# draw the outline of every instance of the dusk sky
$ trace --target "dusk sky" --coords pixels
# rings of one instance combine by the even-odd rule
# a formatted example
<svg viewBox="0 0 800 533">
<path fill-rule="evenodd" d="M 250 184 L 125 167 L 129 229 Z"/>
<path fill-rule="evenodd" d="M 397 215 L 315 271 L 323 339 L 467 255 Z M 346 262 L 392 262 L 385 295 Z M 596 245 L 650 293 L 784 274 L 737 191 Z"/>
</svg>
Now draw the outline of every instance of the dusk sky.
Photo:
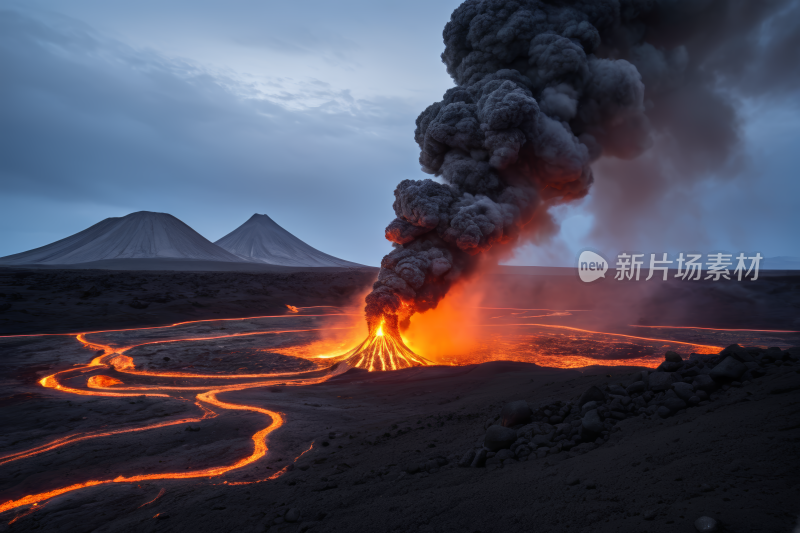
<svg viewBox="0 0 800 533">
<path fill-rule="evenodd" d="M 214 242 L 256 213 L 265 213 L 295 235 L 324 252 L 358 263 L 377 265 L 390 248 L 383 231 L 392 218 L 393 189 L 403 179 L 423 179 L 413 134 L 417 115 L 453 85 L 440 59 L 443 28 L 459 1 L 356 2 L 185 1 L 124 3 L 94 0 L 38 1 L 0 3 L 0 206 L 0 256 L 25 251 L 71 235 L 103 219 L 142 210 L 171 213 Z M 635 173 L 636 162 L 598 161 L 592 193 L 586 199 L 555 210 L 562 232 L 549 243 L 521 246 L 510 263 L 529 265 L 573 265 L 580 250 L 663 252 L 759 252 L 764 256 L 800 256 L 797 199 L 800 195 L 800 90 L 791 87 L 772 93 L 736 95 L 742 145 L 725 169 L 644 195 L 633 206 L 603 178 L 623 168 Z M 763 39 L 770 40 L 770 24 L 766 24 Z"/>
</svg>

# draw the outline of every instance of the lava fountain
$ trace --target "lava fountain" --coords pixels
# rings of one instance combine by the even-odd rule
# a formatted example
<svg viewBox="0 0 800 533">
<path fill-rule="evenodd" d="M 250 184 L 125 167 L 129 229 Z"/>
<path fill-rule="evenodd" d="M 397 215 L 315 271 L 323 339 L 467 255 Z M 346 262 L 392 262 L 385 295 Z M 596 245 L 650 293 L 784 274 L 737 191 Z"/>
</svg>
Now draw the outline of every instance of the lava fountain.
<svg viewBox="0 0 800 533">
<path fill-rule="evenodd" d="M 382 318 L 378 321 L 369 321 L 369 334 L 363 342 L 347 354 L 344 362 L 351 367 L 366 369 L 370 371 L 379 371 L 394 370 L 417 366 L 423 366 L 431 364 L 428 360 L 418 355 L 408 348 L 402 338 L 396 323 Z"/>
</svg>

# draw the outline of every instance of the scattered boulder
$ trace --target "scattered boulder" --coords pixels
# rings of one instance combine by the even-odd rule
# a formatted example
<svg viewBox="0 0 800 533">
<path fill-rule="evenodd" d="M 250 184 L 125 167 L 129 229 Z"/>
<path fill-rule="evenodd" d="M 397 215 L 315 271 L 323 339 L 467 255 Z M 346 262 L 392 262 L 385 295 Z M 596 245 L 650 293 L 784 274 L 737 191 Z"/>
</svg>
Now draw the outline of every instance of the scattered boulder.
<svg viewBox="0 0 800 533">
<path fill-rule="evenodd" d="M 717 385 L 710 375 L 702 374 L 693 379 L 692 385 L 696 391 L 702 391 L 706 393 L 710 393 L 717 389 Z M 702 396 L 700 400 L 703 400 Z"/>
<path fill-rule="evenodd" d="M 720 354 L 720 355 L 724 357 L 731 356 L 733 357 L 741 362 L 755 362 L 754 358 L 750 354 L 747 349 L 744 348 L 737 344 L 733 344 L 724 349 Z"/>
<path fill-rule="evenodd" d="M 459 467 L 469 467 L 472 463 L 475 458 L 476 453 L 474 449 L 471 449 L 465 453 L 459 461 L 458 464 Z"/>
<path fill-rule="evenodd" d="M 656 412 L 657 413 L 659 417 L 664 418 L 671 416 L 672 412 L 668 407 L 664 406 L 659 406 Z"/>
<path fill-rule="evenodd" d="M 84 291 L 80 298 L 83 299 L 93 298 L 101 295 L 102 294 L 100 290 L 95 286 L 91 286 L 88 290 Z"/>
<path fill-rule="evenodd" d="M 704 516 L 697 519 L 694 524 L 696 531 L 700 533 L 715 533 L 719 531 L 719 527 L 718 522 L 714 519 L 708 516 Z"/>
<path fill-rule="evenodd" d="M 609 393 L 616 395 L 627 396 L 628 393 L 627 393 L 625 388 L 618 384 L 612 384 L 608 386 L 608 389 Z"/>
<path fill-rule="evenodd" d="M 581 416 L 583 416 L 589 411 L 595 409 L 599 406 L 599 402 L 595 401 L 590 401 L 588 402 L 582 406 L 581 411 Z"/>
<path fill-rule="evenodd" d="M 487 457 L 488 450 L 481 448 L 476 453 L 471 465 L 470 466 L 474 468 L 484 467 Z"/>
<path fill-rule="evenodd" d="M 778 361 L 783 360 L 784 356 L 784 351 L 777 347 L 770 347 L 764 352 L 763 357 L 769 360 L 774 361 Z"/>
<path fill-rule="evenodd" d="M 298 522 L 300 518 L 300 513 L 299 509 L 295 508 L 290 508 L 283 517 L 286 522 L 293 523 Z"/>
<path fill-rule="evenodd" d="M 675 363 L 682 363 L 683 361 L 682 357 L 677 353 L 673 351 L 667 351 L 665 354 L 665 360 L 666 362 Z"/>
<path fill-rule="evenodd" d="M 626 391 L 628 395 L 642 393 L 646 390 L 646 384 L 642 381 L 637 381 L 626 387 Z"/>
<path fill-rule="evenodd" d="M 725 358 L 722 362 L 716 365 L 709 374 L 712 379 L 720 381 L 727 381 L 736 380 L 742 376 L 748 369 L 742 362 L 731 356 Z"/>
<path fill-rule="evenodd" d="M 587 431 L 591 433 L 597 434 L 601 433 L 604 429 L 603 421 L 601 419 L 597 410 L 588 411 L 582 420 L 582 427 Z"/>
<path fill-rule="evenodd" d="M 515 454 L 511 450 L 507 449 L 504 449 L 497 452 L 494 458 L 498 460 L 502 463 L 506 460 L 515 458 Z"/>
<path fill-rule="evenodd" d="M 657 367 L 656 372 L 675 372 L 681 369 L 683 363 L 664 361 Z"/>
<path fill-rule="evenodd" d="M 678 411 L 687 407 L 687 403 L 683 400 L 679 398 L 675 397 L 676 398 L 668 398 L 664 401 L 663 406 L 669 409 L 671 413 L 675 413 Z"/>
<path fill-rule="evenodd" d="M 672 389 L 680 400 L 686 401 L 694 395 L 694 388 L 691 384 L 683 382 L 677 382 L 672 385 Z"/>
<path fill-rule="evenodd" d="M 667 372 L 655 372 L 649 375 L 649 386 L 651 390 L 656 391 L 661 391 L 669 389 L 672 385 L 675 380 L 672 374 Z"/>
<path fill-rule="evenodd" d="M 517 457 L 521 459 L 526 457 L 530 455 L 532 452 L 531 447 L 530 449 L 527 445 L 523 445 L 516 448 L 515 453 Z"/>
<path fill-rule="evenodd" d="M 605 396 L 603 392 L 596 386 L 592 386 L 583 393 L 580 398 L 578 402 L 578 406 L 582 407 L 586 403 L 590 401 L 596 401 L 601 403 L 605 401 Z"/>
<path fill-rule="evenodd" d="M 516 431 L 506 427 L 497 425 L 493 425 L 488 428 L 484 440 L 484 446 L 490 451 L 496 451 L 510 447 L 517 440 Z"/>
<path fill-rule="evenodd" d="M 526 401 L 522 400 L 518 401 L 515 401 L 505 404 L 501 412 L 501 422 L 502 426 L 509 427 L 521 424 L 528 424 L 531 420 L 531 411 Z"/>
</svg>

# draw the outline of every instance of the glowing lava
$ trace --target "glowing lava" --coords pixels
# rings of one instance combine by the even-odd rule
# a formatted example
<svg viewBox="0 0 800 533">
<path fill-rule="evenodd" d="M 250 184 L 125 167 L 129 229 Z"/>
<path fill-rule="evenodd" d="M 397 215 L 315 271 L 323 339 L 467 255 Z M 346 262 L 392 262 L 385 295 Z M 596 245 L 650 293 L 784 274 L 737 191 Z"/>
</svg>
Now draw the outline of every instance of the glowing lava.
<svg viewBox="0 0 800 533">
<path fill-rule="evenodd" d="M 88 388 L 105 388 L 114 386 L 118 385 L 122 385 L 122 381 L 118 379 L 103 375 L 96 375 L 89 378 L 87 384 Z"/>
<path fill-rule="evenodd" d="M 385 321 L 381 321 L 361 344 L 346 355 L 345 363 L 351 367 L 366 369 L 370 371 L 376 371 L 395 370 L 409 367 L 430 365 L 432 363 L 418 355 L 406 346 L 397 329 L 388 326 Z"/>
</svg>

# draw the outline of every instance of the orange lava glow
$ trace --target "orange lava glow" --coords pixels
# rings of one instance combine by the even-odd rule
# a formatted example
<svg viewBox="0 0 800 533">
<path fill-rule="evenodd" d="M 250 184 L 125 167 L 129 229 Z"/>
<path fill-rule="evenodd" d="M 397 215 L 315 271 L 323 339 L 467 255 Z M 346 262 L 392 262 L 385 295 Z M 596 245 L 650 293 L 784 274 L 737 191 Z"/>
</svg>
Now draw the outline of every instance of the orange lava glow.
<svg viewBox="0 0 800 533">
<path fill-rule="evenodd" d="M 0 457 L 0 465 L 17 460 L 35 456 L 48 451 L 78 442 L 96 438 L 149 430 L 190 423 L 198 423 L 204 420 L 216 417 L 217 413 L 197 402 L 194 403 L 204 412 L 203 416 L 199 418 L 189 418 L 163 422 L 140 427 L 85 433 L 80 433 L 60 438 L 40 446 L 12 454 Z"/>
<path fill-rule="evenodd" d="M 61 371 L 41 378 L 38 383 L 44 387 L 70 394 L 119 397 L 144 395 L 148 396 L 171 397 L 166 391 L 202 390 L 197 396 L 197 404 L 205 413 L 203 417 L 164 422 L 142 427 L 103 431 L 66 436 L 28 450 L 0 457 L 0 464 L 31 457 L 54 449 L 90 439 L 199 421 L 218 415 L 213 411 L 203 406 L 200 401 L 223 409 L 255 412 L 268 416 L 271 424 L 252 435 L 253 450 L 250 455 L 231 464 L 206 468 L 194 471 L 140 475 L 119 475 L 113 478 L 90 480 L 36 494 L 32 494 L 0 504 L 0 513 L 26 506 L 32 507 L 16 517 L 13 521 L 38 508 L 40 503 L 60 495 L 84 488 L 113 483 L 127 483 L 165 479 L 188 479 L 220 476 L 228 472 L 246 467 L 263 458 L 268 452 L 266 441 L 268 435 L 285 423 L 281 413 L 260 407 L 233 403 L 220 400 L 217 395 L 221 393 L 270 386 L 279 382 L 303 385 L 322 382 L 331 377 L 329 373 L 311 377 L 301 373 L 216 375 L 188 374 L 177 372 L 154 372 L 135 369 L 134 359 L 122 353 L 136 346 L 173 342 L 198 341 L 262 334 L 274 334 L 319 331 L 320 328 L 238 333 L 228 335 L 154 341 L 118 348 L 88 340 L 86 336 L 93 332 L 75 334 L 76 339 L 87 348 L 97 351 L 102 351 L 102 355 L 95 357 L 86 365 Z M 162 386 L 148 386 L 124 387 L 121 380 L 101 374 L 92 376 L 87 380 L 87 389 L 80 389 L 63 384 L 62 381 L 99 368 L 112 368 L 118 372 L 156 377 L 171 377 L 212 379 L 217 378 L 273 378 L 268 380 L 233 384 L 208 390 L 208 386 L 184 387 Z M 96 333 L 107 333 L 121 331 L 140 331 L 165 327 L 101 331 Z M 103 390 L 110 387 L 118 390 L 133 391 L 129 394 Z M 263 317 L 251 317 L 237 320 L 250 320 Z M 277 477 L 274 473 L 268 480 Z M 303 315 L 308 316 L 328 316 L 324 315 Z M 275 318 L 287 318 L 283 315 Z"/>
<path fill-rule="evenodd" d="M 416 366 L 430 365 L 429 361 L 419 356 L 407 347 L 398 333 L 386 329 L 383 321 L 362 343 L 346 355 L 345 363 L 350 367 L 366 369 L 370 371 L 379 371 L 394 370 Z"/>
<path fill-rule="evenodd" d="M 271 419 L 271 424 L 253 435 L 254 450 L 249 456 L 241 459 L 231 465 L 227 465 L 186 472 L 149 474 L 145 475 L 119 476 L 111 479 L 99 480 L 91 480 L 42 493 L 29 495 L 19 499 L 8 501 L 0 505 L 0 513 L 23 506 L 36 504 L 62 494 L 89 487 L 112 483 L 125 483 L 147 481 L 159 479 L 184 479 L 219 476 L 230 471 L 244 467 L 264 457 L 268 450 L 265 440 L 267 435 L 283 424 L 283 419 L 280 413 L 257 407 L 233 404 L 219 400 L 216 396 L 219 391 L 210 391 L 197 395 L 198 399 L 224 409 L 244 410 L 262 413 Z"/>
<path fill-rule="evenodd" d="M 284 467 L 278 471 L 267 477 L 259 480 L 249 481 L 232 482 L 226 481 L 222 484 L 229 485 L 245 485 L 259 483 L 276 479 L 286 473 L 294 463 L 296 463 L 299 459 L 313 448 L 313 442 L 309 447 L 301 453 L 288 465 Z"/>
<path fill-rule="evenodd" d="M 453 288 L 435 309 L 413 315 L 408 329 L 402 332 L 402 337 L 412 351 L 423 354 L 433 362 L 440 364 L 449 359 L 454 359 L 474 351 L 479 344 L 481 332 L 473 326 L 480 318 L 480 309 L 477 305 L 483 297 L 482 291 L 468 290 L 463 284 Z"/>
<path fill-rule="evenodd" d="M 53 497 L 88 487 L 114 483 L 134 483 L 144 481 L 217 477 L 249 466 L 267 456 L 267 437 L 285 423 L 283 413 L 261 407 L 225 401 L 218 397 L 224 393 L 269 387 L 279 383 L 297 386 L 323 382 L 334 374 L 330 371 L 236 374 L 210 374 L 137 369 L 135 357 L 125 353 L 140 346 L 228 339 L 258 335 L 294 334 L 311 332 L 323 338 L 288 347 L 278 347 L 269 351 L 305 358 L 340 360 L 350 367 L 364 368 L 371 371 L 399 369 L 435 363 L 456 365 L 471 364 L 484 361 L 470 359 L 469 352 L 490 342 L 495 349 L 485 360 L 514 359 L 555 367 L 572 368 L 599 364 L 653 366 L 653 357 L 645 357 L 620 360 L 601 360 L 580 355 L 521 349 L 505 331 L 487 340 L 487 328 L 513 328 L 518 331 L 531 327 L 552 328 L 588 336 L 597 344 L 617 342 L 617 338 L 685 345 L 700 353 L 717 353 L 721 347 L 546 324 L 516 323 L 481 324 L 479 310 L 514 311 L 511 318 L 518 320 L 531 317 L 518 315 L 532 311 L 545 311 L 555 316 L 578 311 L 528 309 L 478 308 L 480 294 L 455 289 L 435 310 L 415 315 L 403 335 L 382 323 L 349 353 L 345 348 L 363 339 L 365 326 L 360 313 L 303 314 L 304 308 L 286 306 L 292 314 L 226 319 L 211 319 L 181 322 L 167 326 L 110 330 L 72 334 L 84 347 L 95 352 L 88 363 L 46 375 L 38 381 L 41 386 L 61 393 L 87 396 L 128 397 L 141 395 L 187 400 L 185 394 L 191 390 L 196 404 L 203 412 L 202 417 L 187 418 L 131 428 L 101 430 L 64 436 L 32 448 L 0 457 L 0 465 L 92 439 L 202 421 L 219 415 L 207 405 L 223 410 L 252 412 L 264 416 L 270 423 L 252 435 L 252 450 L 250 454 L 231 463 L 182 472 L 145 474 L 121 474 L 102 479 L 91 479 L 0 503 L 0 513 L 30 505 L 15 521 Z M 195 336 L 153 340 L 122 346 L 88 340 L 89 335 L 123 332 L 143 332 L 205 322 L 246 321 L 269 318 L 331 317 L 355 317 L 349 327 L 335 327 L 248 331 L 223 335 Z M 199 385 L 182 386 L 137 383 L 155 378 L 200 379 Z M 224 481 L 230 485 L 258 483 L 275 479 L 288 471 L 288 465 L 268 477 L 255 481 Z M 137 376 L 126 381 L 99 372 Z M 222 385 L 208 385 L 209 380 L 232 380 Z M 313 445 L 296 457 L 295 461 L 312 449 Z M 142 506 L 148 505 L 163 495 L 163 488 L 157 497 Z"/>
<path fill-rule="evenodd" d="M 137 508 L 140 508 L 152 504 L 164 495 L 166 491 L 166 489 L 162 488 L 159 492 L 156 497 L 149 501 L 144 503 Z"/>
<path fill-rule="evenodd" d="M 641 340 L 660 342 L 667 342 L 675 344 L 685 345 L 695 347 L 701 350 L 706 350 L 697 353 L 718 353 L 723 347 L 670 340 L 613 333 L 601 332 L 566 326 L 542 324 L 483 324 L 482 326 L 518 327 L 523 326 L 529 326 L 569 330 L 584 333 Z"/>
<path fill-rule="evenodd" d="M 107 363 L 112 366 L 116 371 L 134 370 L 135 366 L 132 358 L 121 354 L 117 356 L 112 358 Z"/>
<path fill-rule="evenodd" d="M 122 381 L 118 379 L 103 375 L 95 375 L 90 377 L 87 381 L 87 386 L 90 388 L 105 388 L 112 387 L 118 385 L 122 385 Z"/>
</svg>

